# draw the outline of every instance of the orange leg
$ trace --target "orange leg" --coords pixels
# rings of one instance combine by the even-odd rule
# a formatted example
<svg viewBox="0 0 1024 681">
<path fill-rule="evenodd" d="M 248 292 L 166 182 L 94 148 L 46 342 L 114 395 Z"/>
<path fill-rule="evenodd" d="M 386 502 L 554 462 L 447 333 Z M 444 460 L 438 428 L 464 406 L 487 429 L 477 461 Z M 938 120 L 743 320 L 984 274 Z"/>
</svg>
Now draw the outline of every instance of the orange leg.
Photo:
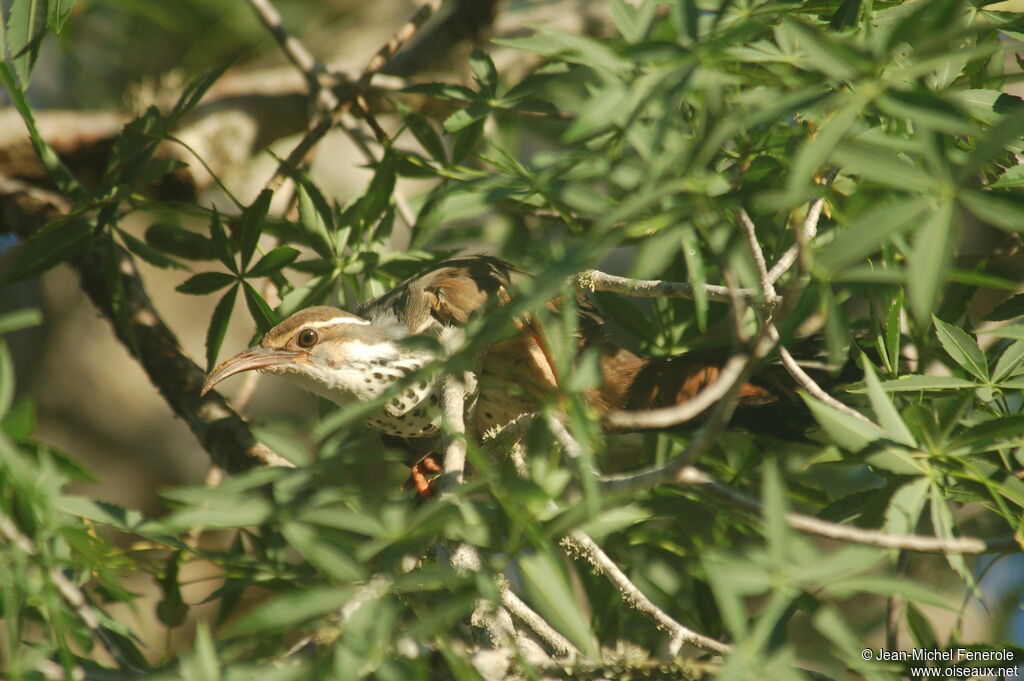
<svg viewBox="0 0 1024 681">
<path fill-rule="evenodd" d="M 434 491 L 432 487 L 432 483 L 435 476 L 428 479 L 428 474 L 437 474 L 442 472 L 442 468 L 433 456 L 429 455 L 411 466 L 410 480 L 402 489 L 407 489 L 410 483 L 416 490 L 419 495 L 426 498 L 430 498 L 434 495 Z"/>
</svg>

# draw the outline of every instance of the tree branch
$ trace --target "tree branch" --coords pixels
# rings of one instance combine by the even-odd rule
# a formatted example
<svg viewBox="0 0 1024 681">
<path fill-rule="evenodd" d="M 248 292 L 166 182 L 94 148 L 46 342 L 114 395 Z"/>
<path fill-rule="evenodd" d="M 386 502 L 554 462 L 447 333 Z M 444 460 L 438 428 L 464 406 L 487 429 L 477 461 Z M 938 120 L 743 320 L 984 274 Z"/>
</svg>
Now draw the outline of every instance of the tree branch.
<svg viewBox="0 0 1024 681">
<path fill-rule="evenodd" d="M 153 307 L 129 254 L 105 237 L 96 240 L 72 263 L 81 278 L 82 288 L 97 308 L 111 322 L 117 336 L 139 362 L 172 410 L 185 421 L 216 465 L 230 472 L 239 472 L 261 465 L 294 466 L 256 440 L 246 424 L 217 393 L 212 391 L 202 398 L 199 393 L 204 377 L 203 370 L 183 354 L 176 338 Z M 0 232 L 9 232 L 27 238 L 44 225 L 66 214 L 70 206 L 62 196 L 0 176 Z M 116 273 L 119 294 L 116 298 L 111 288 L 110 270 Z M 119 300 L 120 312 L 114 309 L 114 299 Z M 116 258 L 116 264 L 105 262 L 111 257 Z"/>
<path fill-rule="evenodd" d="M 682 644 L 689 644 L 719 654 L 725 654 L 731 651 L 731 647 L 716 640 L 693 631 L 676 621 L 657 606 L 627 577 L 613 560 L 607 556 L 597 543 L 585 533 L 576 531 L 563 539 L 563 546 L 584 557 L 620 591 L 625 601 L 655 621 L 659 626 L 669 632 L 672 637 L 669 648 L 670 655 L 674 658 L 679 652 Z"/>
</svg>

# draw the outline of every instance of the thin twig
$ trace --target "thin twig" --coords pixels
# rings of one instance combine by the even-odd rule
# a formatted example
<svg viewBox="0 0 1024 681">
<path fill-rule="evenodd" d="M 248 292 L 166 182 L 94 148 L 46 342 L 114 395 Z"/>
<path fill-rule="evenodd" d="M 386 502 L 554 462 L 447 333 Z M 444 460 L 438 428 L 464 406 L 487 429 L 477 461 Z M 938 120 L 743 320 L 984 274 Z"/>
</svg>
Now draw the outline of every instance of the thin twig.
<svg viewBox="0 0 1024 681">
<path fill-rule="evenodd" d="M 675 658 L 683 644 L 690 644 L 705 650 L 723 654 L 730 652 L 731 647 L 721 642 L 693 631 L 676 621 L 650 600 L 625 574 L 591 537 L 584 533 L 576 531 L 563 540 L 563 545 L 581 555 L 612 582 L 622 595 L 624 600 L 652 619 L 671 635 L 670 654 Z"/>
<path fill-rule="evenodd" d="M 835 540 L 890 549 L 900 549 L 920 553 L 977 555 L 987 553 L 1008 553 L 1021 551 L 1021 545 L 1012 537 L 993 538 L 953 537 L 948 538 L 909 534 L 900 535 L 843 524 L 834 523 L 800 513 L 791 512 L 786 514 L 787 523 L 794 529 L 811 534 Z M 693 466 L 689 466 L 680 471 L 676 477 L 676 482 L 683 485 L 692 486 L 739 507 L 761 514 L 765 511 L 760 502 L 714 478 Z"/>
<path fill-rule="evenodd" d="M 815 398 L 840 412 L 881 431 L 878 425 L 858 411 L 840 401 L 831 395 L 818 385 L 810 375 L 806 373 L 784 346 L 780 345 L 779 349 L 781 358 L 784 366 L 796 382 Z M 779 333 L 775 325 L 770 322 L 765 322 L 774 341 L 779 341 Z"/>
<path fill-rule="evenodd" d="M 793 378 L 814 397 L 841 412 L 849 416 L 880 430 L 871 420 L 856 410 L 844 404 L 829 394 L 816 383 L 811 376 L 804 371 L 785 347 L 780 345 L 780 353 L 784 366 Z M 756 233 L 756 227 L 742 207 L 739 212 L 741 224 L 747 236 L 749 246 L 753 258 L 758 265 L 760 291 L 766 299 L 778 298 L 764 265 L 765 261 Z M 773 342 L 780 343 L 782 337 L 767 311 L 758 310 L 757 314 L 763 327 L 768 331 L 769 336 Z M 820 214 L 820 206 L 817 212 Z"/>
<path fill-rule="evenodd" d="M 501 602 L 511 615 L 515 616 L 541 638 L 557 655 L 564 656 L 578 657 L 581 653 L 574 645 L 524 602 L 511 589 L 505 577 L 499 577 L 499 590 Z"/>
<path fill-rule="evenodd" d="M 306 78 L 311 95 L 316 96 L 321 87 L 318 76 L 322 73 L 326 73 L 325 67 L 319 62 L 313 56 L 298 39 L 290 35 L 284 26 L 282 18 L 273 5 L 267 0 L 248 0 L 255 13 L 276 40 L 287 57 Z"/>
<path fill-rule="evenodd" d="M 779 303 L 779 299 L 766 267 L 766 262 L 761 248 L 757 238 L 755 225 L 745 209 L 740 207 L 736 213 L 742 230 L 746 236 L 751 253 L 758 271 L 760 288 L 765 298 L 766 304 L 773 306 Z"/>
<path fill-rule="evenodd" d="M 635 297 L 660 297 L 694 299 L 693 287 L 689 283 L 632 279 L 590 269 L 573 276 L 570 283 L 577 288 L 593 292 L 598 291 L 612 292 Z M 715 285 L 704 285 L 704 290 L 709 300 L 717 302 L 729 302 L 731 299 L 728 287 Z M 736 293 L 746 302 L 753 302 L 759 294 L 755 289 L 737 289 Z"/>
<path fill-rule="evenodd" d="M 603 417 L 605 425 L 616 430 L 632 430 L 666 428 L 684 423 L 696 418 L 726 395 L 750 363 L 751 355 L 741 353 L 732 356 L 722 368 L 714 382 L 704 388 L 693 398 L 681 403 L 665 407 L 645 410 L 610 410 Z"/>
<path fill-rule="evenodd" d="M 802 255 L 808 243 L 815 237 L 819 220 L 825 203 L 824 196 L 815 199 L 811 202 L 804 220 L 797 231 L 796 243 L 787 250 L 770 270 L 768 276 L 769 281 L 774 284 L 798 259 L 802 262 L 806 261 Z M 833 168 L 824 175 L 821 182 L 822 185 L 830 185 L 838 173 L 838 168 Z"/>
<path fill-rule="evenodd" d="M 327 110 L 318 111 L 300 142 L 278 166 L 268 185 L 271 189 L 278 189 L 285 179 L 290 176 L 309 152 L 327 133 L 336 121 L 350 110 L 355 103 L 355 97 L 369 85 L 374 75 L 384 68 L 390 60 L 406 41 L 410 39 L 423 24 L 440 6 L 442 0 L 428 0 L 399 30 L 391 40 L 379 49 L 367 64 L 360 77 L 346 97 Z"/>
</svg>

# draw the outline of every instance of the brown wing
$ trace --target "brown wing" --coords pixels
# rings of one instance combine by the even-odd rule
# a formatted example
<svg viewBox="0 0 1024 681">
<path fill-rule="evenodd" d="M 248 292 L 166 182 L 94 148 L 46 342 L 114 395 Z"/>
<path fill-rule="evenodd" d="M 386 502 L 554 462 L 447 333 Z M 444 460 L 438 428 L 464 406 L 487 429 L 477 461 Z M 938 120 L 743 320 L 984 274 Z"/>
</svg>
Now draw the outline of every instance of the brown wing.
<svg viewBox="0 0 1024 681">
<path fill-rule="evenodd" d="M 463 325 L 487 306 L 493 300 L 500 304 L 507 302 L 514 278 L 524 276 L 522 272 L 503 260 L 489 256 L 475 255 L 446 260 L 400 284 L 387 293 L 364 304 L 359 311 L 362 316 L 370 318 L 392 311 L 412 334 L 423 333 L 440 326 Z"/>
</svg>

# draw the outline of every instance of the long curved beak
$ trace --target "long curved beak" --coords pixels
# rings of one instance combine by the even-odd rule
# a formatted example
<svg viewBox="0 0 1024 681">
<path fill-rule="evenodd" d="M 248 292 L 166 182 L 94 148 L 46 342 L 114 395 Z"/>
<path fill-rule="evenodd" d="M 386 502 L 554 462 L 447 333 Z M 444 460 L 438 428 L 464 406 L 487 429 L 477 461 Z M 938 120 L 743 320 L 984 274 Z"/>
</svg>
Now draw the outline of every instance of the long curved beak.
<svg viewBox="0 0 1024 681">
<path fill-rule="evenodd" d="M 300 353 L 258 346 L 248 349 L 222 362 L 207 375 L 200 394 L 204 395 L 220 382 L 233 375 L 246 371 L 263 369 L 292 362 L 301 357 Z"/>
</svg>

